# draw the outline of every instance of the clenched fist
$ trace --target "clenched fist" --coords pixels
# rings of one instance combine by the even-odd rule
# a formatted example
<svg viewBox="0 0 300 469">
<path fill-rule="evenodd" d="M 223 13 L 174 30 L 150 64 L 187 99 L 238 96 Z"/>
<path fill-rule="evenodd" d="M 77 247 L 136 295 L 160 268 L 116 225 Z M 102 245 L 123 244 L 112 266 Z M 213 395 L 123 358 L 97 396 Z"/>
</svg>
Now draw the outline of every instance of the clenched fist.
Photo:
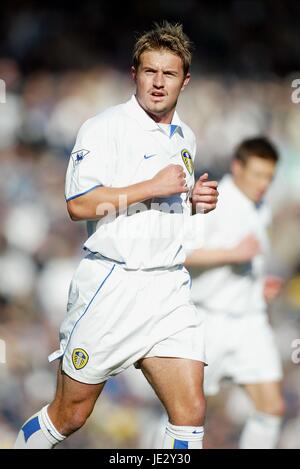
<svg viewBox="0 0 300 469">
<path fill-rule="evenodd" d="M 283 287 L 284 282 L 282 278 L 274 276 L 267 276 L 265 280 L 263 293 L 264 295 L 265 301 L 268 303 L 274 300 L 280 293 Z"/>
<path fill-rule="evenodd" d="M 181 165 L 171 164 L 166 167 L 158 172 L 151 180 L 153 196 L 156 197 L 166 197 L 177 194 L 183 193 L 187 193 L 188 189 L 186 183 L 186 175 Z"/>
<path fill-rule="evenodd" d="M 217 203 L 219 192 L 218 194 L 217 188 L 218 184 L 217 181 L 208 181 L 208 174 L 204 173 L 197 181 L 194 186 L 190 200 L 192 204 L 193 208 L 193 213 L 197 213 L 201 212 L 203 213 L 207 213 L 215 209 Z"/>
</svg>

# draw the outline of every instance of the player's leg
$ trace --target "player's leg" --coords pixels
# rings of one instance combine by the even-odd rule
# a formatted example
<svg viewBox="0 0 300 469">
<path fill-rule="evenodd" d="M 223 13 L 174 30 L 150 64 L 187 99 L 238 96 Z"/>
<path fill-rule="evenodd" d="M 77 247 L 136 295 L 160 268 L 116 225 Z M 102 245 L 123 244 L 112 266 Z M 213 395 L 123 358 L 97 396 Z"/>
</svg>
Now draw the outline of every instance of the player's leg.
<svg viewBox="0 0 300 469">
<path fill-rule="evenodd" d="M 284 413 L 284 400 L 282 396 L 281 384 L 282 378 L 282 369 L 280 356 L 277 348 L 274 334 L 269 322 L 268 318 L 264 313 L 243 318 L 244 325 L 241 326 L 240 335 L 243 339 L 240 345 L 236 351 L 234 375 L 235 381 L 241 385 L 249 396 L 255 406 L 255 411 L 246 424 L 241 436 L 240 444 L 240 448 L 275 448 L 278 442 L 282 417 Z"/>
<path fill-rule="evenodd" d="M 153 388 L 166 410 L 169 420 L 166 427 L 163 448 L 185 448 L 198 449 L 202 448 L 203 434 L 203 426 L 205 414 L 205 400 L 203 392 L 203 372 L 204 364 L 199 361 L 180 358 L 158 357 L 149 357 L 141 360 L 139 363 L 146 378 Z"/>
<path fill-rule="evenodd" d="M 58 372 L 57 388 L 55 398 L 52 403 L 44 408 L 25 422 L 18 435 L 15 445 L 15 449 L 50 449 L 77 430 L 82 427 L 94 408 L 95 403 L 103 388 L 105 383 L 97 384 L 85 384 L 74 380 L 61 371 L 60 365 Z"/>
<path fill-rule="evenodd" d="M 256 449 L 254 448 L 272 449 L 276 447 L 278 442 L 280 431 L 281 422 L 285 411 L 285 405 L 280 382 L 265 382 L 267 383 L 248 384 L 244 384 L 243 387 L 252 401 L 255 407 L 255 412 L 251 415 L 246 424 L 242 433 L 240 441 L 240 448 L 245 449 Z"/>
</svg>

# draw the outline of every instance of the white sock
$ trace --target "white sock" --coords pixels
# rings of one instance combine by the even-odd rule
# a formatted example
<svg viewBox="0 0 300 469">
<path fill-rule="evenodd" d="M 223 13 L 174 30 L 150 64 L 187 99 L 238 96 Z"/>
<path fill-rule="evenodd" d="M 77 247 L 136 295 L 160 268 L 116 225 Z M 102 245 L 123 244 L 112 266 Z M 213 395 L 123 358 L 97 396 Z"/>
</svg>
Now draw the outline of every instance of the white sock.
<svg viewBox="0 0 300 469">
<path fill-rule="evenodd" d="M 15 442 L 14 449 L 51 449 L 58 443 L 64 440 L 65 436 L 61 435 L 56 429 L 52 423 L 47 412 L 48 405 L 25 422 L 20 431 Z"/>
<path fill-rule="evenodd" d="M 191 426 L 180 426 L 172 425 L 169 421 L 166 427 L 166 431 L 163 446 L 164 449 L 168 449 L 172 448 L 177 449 L 202 449 L 203 445 L 203 441 L 204 431 L 203 427 Z"/>
<path fill-rule="evenodd" d="M 268 414 L 260 412 L 255 412 L 247 421 L 242 433 L 240 440 L 240 449 L 275 449 L 277 445 L 279 437 L 280 429 L 282 418 L 278 416 L 275 416 Z"/>
</svg>

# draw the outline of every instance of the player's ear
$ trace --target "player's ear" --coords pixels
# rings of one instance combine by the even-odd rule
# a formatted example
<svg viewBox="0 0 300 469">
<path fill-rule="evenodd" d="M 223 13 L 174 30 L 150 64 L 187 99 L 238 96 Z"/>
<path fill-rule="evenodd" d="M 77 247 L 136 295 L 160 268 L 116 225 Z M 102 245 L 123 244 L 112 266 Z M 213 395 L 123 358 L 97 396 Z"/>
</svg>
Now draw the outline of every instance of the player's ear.
<svg viewBox="0 0 300 469">
<path fill-rule="evenodd" d="M 134 81 L 136 81 L 136 77 L 137 73 L 136 69 L 133 65 L 131 68 L 131 74 Z"/>
<path fill-rule="evenodd" d="M 231 171 L 233 175 L 233 176 L 237 176 L 241 173 L 242 167 L 242 166 L 241 162 L 234 158 L 231 164 Z"/>
<path fill-rule="evenodd" d="M 182 92 L 188 84 L 190 80 L 191 76 L 191 75 L 189 72 L 185 75 L 183 83 L 181 90 Z"/>
</svg>

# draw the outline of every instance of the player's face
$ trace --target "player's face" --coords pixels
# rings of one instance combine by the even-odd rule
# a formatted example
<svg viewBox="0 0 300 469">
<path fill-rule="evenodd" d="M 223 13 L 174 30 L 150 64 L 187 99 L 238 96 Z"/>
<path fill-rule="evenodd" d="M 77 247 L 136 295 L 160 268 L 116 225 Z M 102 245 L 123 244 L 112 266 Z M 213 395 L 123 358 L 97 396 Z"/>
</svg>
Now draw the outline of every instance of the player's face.
<svg viewBox="0 0 300 469">
<path fill-rule="evenodd" d="M 131 72 L 136 83 L 136 96 L 139 103 L 143 108 L 156 122 L 165 123 L 170 123 L 172 119 L 180 92 L 183 90 L 188 83 L 190 78 L 190 74 L 184 75 L 182 58 L 166 50 L 153 50 L 142 53 L 140 57 L 140 63 L 137 70 L 133 67 Z"/>
<path fill-rule="evenodd" d="M 275 162 L 263 159 L 252 155 L 244 165 L 237 161 L 234 161 L 232 167 L 232 171 L 235 182 L 242 192 L 250 198 L 253 202 L 258 203 L 262 200 L 272 181 L 275 173 L 276 166 Z"/>
</svg>

